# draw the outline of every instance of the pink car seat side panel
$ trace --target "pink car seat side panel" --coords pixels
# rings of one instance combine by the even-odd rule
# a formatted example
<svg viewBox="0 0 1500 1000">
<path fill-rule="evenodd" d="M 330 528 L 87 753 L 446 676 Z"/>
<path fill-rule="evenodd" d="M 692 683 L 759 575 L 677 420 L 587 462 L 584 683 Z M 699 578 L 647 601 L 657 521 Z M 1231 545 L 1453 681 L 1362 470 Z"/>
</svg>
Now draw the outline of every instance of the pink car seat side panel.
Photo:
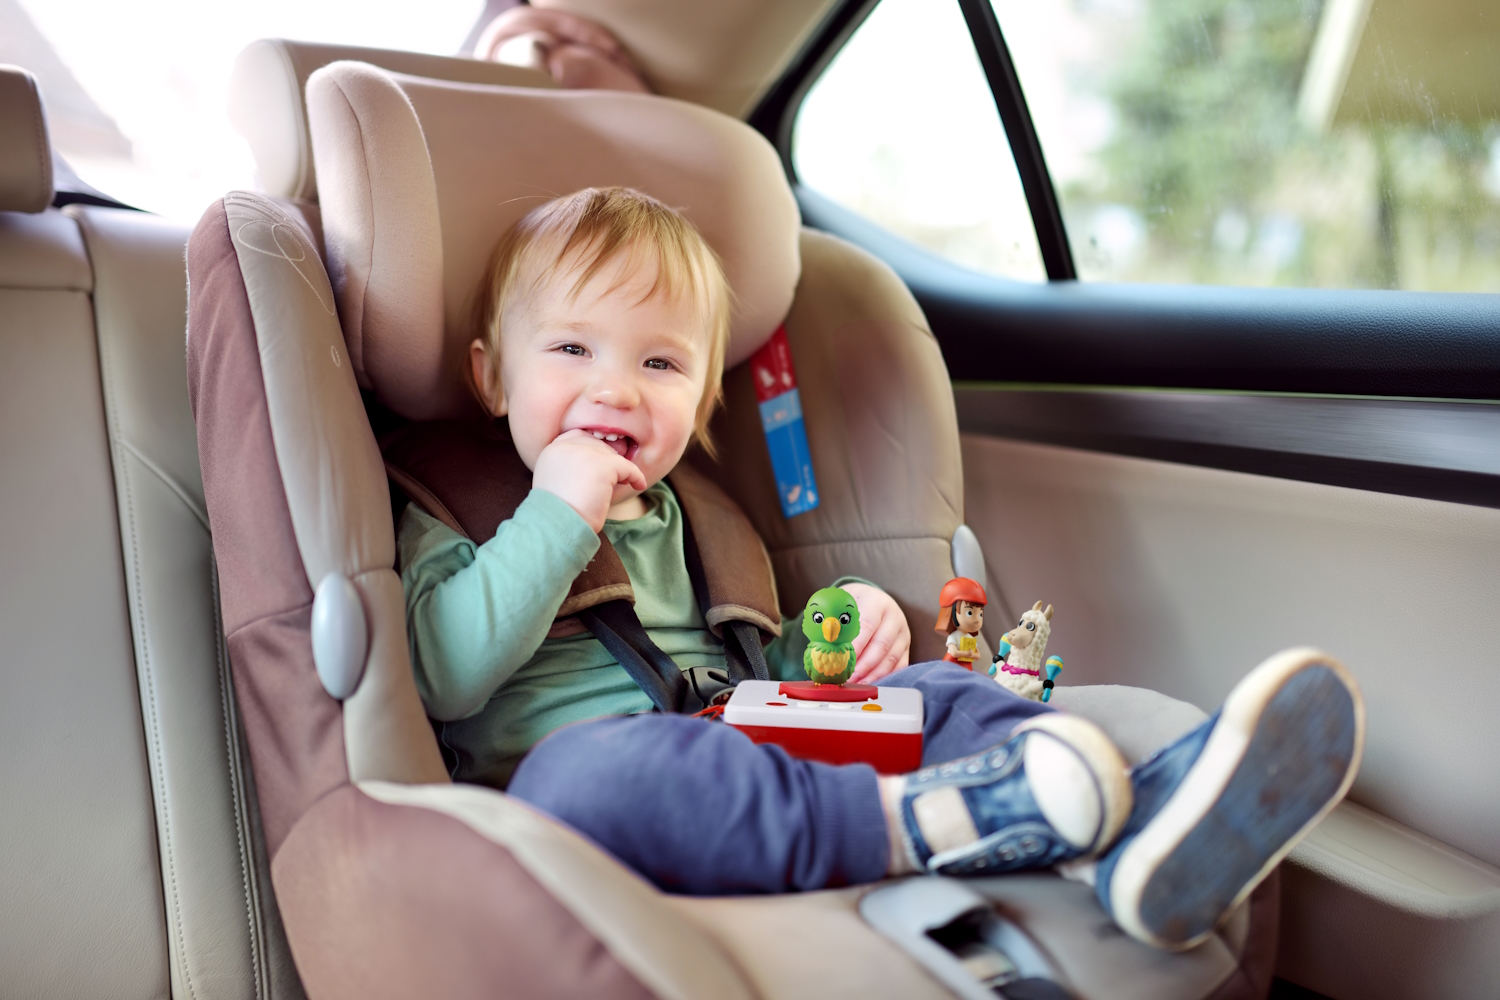
<svg viewBox="0 0 1500 1000">
<path fill-rule="evenodd" d="M 348 780 L 341 708 L 320 686 L 312 660 L 309 629 L 313 593 L 303 569 L 273 443 L 258 346 L 248 299 L 222 203 L 213 205 L 196 227 L 188 246 L 189 305 L 188 372 L 207 507 L 213 529 L 223 617 L 237 697 L 254 769 L 268 851 L 273 858 L 296 819 L 319 797 Z"/>
<path fill-rule="evenodd" d="M 588 930 L 527 873 L 507 849 L 474 833 L 458 820 L 432 810 L 382 803 L 349 785 L 320 800 L 291 833 L 272 868 L 295 958 L 310 997 L 387 998 L 593 997 L 602 1000 L 646 1000 L 652 996 Z"/>
</svg>

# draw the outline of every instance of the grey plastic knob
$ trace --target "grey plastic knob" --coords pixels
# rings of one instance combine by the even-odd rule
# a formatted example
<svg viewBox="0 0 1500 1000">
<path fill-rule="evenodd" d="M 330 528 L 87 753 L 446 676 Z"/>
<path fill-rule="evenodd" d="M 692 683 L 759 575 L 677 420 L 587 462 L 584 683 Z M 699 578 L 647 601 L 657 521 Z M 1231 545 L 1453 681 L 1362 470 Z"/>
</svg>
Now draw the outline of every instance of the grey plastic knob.
<svg viewBox="0 0 1500 1000">
<path fill-rule="evenodd" d="M 314 662 L 321 683 L 330 696 L 341 701 L 353 693 L 362 678 L 368 650 L 368 632 L 365 614 L 358 591 L 349 579 L 338 573 L 329 573 L 317 586 L 312 607 L 311 636 Z"/>
</svg>

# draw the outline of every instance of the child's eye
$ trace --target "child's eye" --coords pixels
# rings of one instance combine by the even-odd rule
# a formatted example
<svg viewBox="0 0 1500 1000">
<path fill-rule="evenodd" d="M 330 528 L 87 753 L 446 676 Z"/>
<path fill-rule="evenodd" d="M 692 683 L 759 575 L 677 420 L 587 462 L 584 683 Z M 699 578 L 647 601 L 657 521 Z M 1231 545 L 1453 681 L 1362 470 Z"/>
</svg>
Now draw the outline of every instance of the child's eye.
<svg viewBox="0 0 1500 1000">
<path fill-rule="evenodd" d="M 665 371 L 673 370 L 674 366 L 669 360 L 661 358 L 651 358 L 644 363 L 646 367 L 654 370 Z"/>
<path fill-rule="evenodd" d="M 564 344 L 559 349 L 564 353 L 578 357 L 586 356 L 587 350 L 582 345 L 576 344 Z"/>
</svg>

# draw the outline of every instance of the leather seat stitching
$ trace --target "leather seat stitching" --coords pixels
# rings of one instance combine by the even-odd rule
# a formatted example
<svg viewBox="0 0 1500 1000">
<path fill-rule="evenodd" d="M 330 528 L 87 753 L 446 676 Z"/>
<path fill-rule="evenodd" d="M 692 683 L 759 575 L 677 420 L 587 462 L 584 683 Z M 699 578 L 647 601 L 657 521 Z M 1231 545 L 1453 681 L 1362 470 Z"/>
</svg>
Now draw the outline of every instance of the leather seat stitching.
<svg viewBox="0 0 1500 1000">
<path fill-rule="evenodd" d="M 206 514 L 196 502 L 174 479 L 131 443 L 122 437 L 116 437 L 117 443 L 132 454 L 172 492 L 178 497 L 200 523 L 206 531 L 210 530 Z"/>
<path fill-rule="evenodd" d="M 166 783 L 163 765 L 157 684 L 146 625 L 145 596 L 141 578 L 140 559 L 142 548 L 139 541 L 133 491 L 128 465 L 124 460 L 115 462 L 125 500 L 126 521 L 128 525 L 135 598 L 131 603 L 134 630 L 139 639 L 139 671 L 145 678 L 149 696 L 143 703 L 149 706 L 150 735 L 152 748 L 151 767 L 155 781 L 160 827 L 172 904 L 172 920 L 175 930 L 174 948 L 190 998 L 196 995 L 184 943 L 180 896 L 178 888 L 171 812 L 166 801 Z M 111 440 L 117 447 L 122 443 L 118 434 L 112 431 L 120 426 L 117 403 L 107 374 L 113 370 L 107 338 L 99 337 L 96 320 L 95 332 L 100 358 L 101 382 L 110 387 L 104 393 Z"/>
<path fill-rule="evenodd" d="M 216 620 L 214 629 L 216 672 L 219 679 L 232 803 L 234 809 L 237 843 L 240 856 L 242 880 L 245 894 L 246 915 L 254 989 L 257 997 L 268 997 L 268 990 L 262 986 L 262 965 L 266 961 L 265 952 L 264 930 L 257 918 L 259 894 L 248 843 L 249 823 L 245 809 L 246 792 L 241 772 L 244 762 L 240 759 L 230 674 L 222 629 Z M 220 600 L 216 561 L 212 558 L 211 588 L 217 620 Z"/>
</svg>

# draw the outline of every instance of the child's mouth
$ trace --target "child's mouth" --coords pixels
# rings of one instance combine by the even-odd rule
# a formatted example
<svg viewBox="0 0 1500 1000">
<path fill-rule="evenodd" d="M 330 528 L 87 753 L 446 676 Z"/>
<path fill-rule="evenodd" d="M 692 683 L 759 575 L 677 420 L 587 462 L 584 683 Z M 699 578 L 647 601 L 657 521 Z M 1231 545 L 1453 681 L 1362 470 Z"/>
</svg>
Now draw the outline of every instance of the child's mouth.
<svg viewBox="0 0 1500 1000">
<path fill-rule="evenodd" d="M 628 460 L 633 460 L 640 447 L 635 439 L 625 434 L 595 430 L 591 432 L 595 438 L 610 446 L 620 455 Z"/>
</svg>

